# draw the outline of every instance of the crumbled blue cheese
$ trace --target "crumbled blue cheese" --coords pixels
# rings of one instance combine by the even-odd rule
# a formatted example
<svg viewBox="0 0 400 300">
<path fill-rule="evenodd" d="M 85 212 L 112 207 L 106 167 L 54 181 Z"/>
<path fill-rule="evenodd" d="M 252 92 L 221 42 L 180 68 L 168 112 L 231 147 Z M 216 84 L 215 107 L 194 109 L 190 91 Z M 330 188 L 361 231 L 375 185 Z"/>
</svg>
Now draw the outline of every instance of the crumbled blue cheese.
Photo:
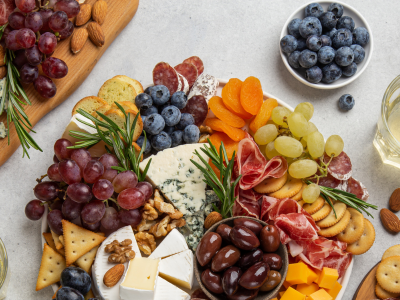
<svg viewBox="0 0 400 300">
<path fill-rule="evenodd" d="M 205 215 L 206 216 L 213 211 L 214 211 L 213 204 L 218 207 L 218 202 L 219 204 L 220 200 L 216 194 L 213 190 L 206 190 L 206 201 L 204 213 Z"/>
<path fill-rule="evenodd" d="M 0 138 L 5 138 L 7 135 L 7 131 L 5 126 L 3 122 L 0 122 Z"/>
</svg>

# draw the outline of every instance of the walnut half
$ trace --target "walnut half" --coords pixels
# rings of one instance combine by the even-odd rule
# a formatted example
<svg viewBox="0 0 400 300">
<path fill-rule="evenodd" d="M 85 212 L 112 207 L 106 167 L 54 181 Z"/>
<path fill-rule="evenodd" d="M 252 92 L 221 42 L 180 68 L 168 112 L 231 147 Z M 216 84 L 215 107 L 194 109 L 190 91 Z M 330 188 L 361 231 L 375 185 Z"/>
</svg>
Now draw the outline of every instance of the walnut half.
<svg viewBox="0 0 400 300">
<path fill-rule="evenodd" d="M 155 239 L 153 235 L 146 232 L 139 232 L 135 234 L 135 238 L 139 247 L 140 250 L 143 251 L 144 254 L 149 255 L 156 249 L 156 244 Z"/>
<path fill-rule="evenodd" d="M 142 214 L 142 218 L 145 220 L 154 220 L 158 218 L 158 214 L 154 207 L 149 204 L 150 203 L 146 203 L 144 206 L 144 209 Z"/>
<path fill-rule="evenodd" d="M 167 235 L 168 231 L 167 232 L 167 227 L 171 219 L 169 216 L 166 216 L 158 223 L 153 226 L 149 231 L 149 233 L 153 234 L 156 238 L 159 238 Z"/>
</svg>

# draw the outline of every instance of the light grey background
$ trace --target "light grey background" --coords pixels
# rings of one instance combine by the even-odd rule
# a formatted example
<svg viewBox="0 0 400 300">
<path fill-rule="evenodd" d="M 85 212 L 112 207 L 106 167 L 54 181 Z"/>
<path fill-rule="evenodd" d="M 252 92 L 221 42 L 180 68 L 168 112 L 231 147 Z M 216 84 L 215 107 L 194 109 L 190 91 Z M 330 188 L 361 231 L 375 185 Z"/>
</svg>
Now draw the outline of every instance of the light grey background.
<svg viewBox="0 0 400 300">
<path fill-rule="evenodd" d="M 399 46 L 400 35 L 399 24 L 400 7 L 397 1 L 349 0 L 349 4 L 356 8 L 367 20 L 372 28 L 375 40 L 375 51 L 368 69 L 351 85 L 337 90 L 323 91 L 307 87 L 296 80 L 285 68 L 280 57 L 278 43 L 283 24 L 296 8 L 308 1 L 302 0 L 281 1 L 257 0 L 237 1 L 205 0 L 199 1 L 177 0 L 142 0 L 136 16 L 106 52 L 90 75 L 70 98 L 42 119 L 34 128 L 38 133 L 33 135 L 42 148 L 44 153 L 30 151 L 31 159 L 23 158 L 21 148 L 0 168 L 0 236 L 7 247 L 12 275 L 7 299 L 51 299 L 53 292 L 50 287 L 38 292 L 35 288 L 42 250 L 41 243 L 40 221 L 34 222 L 25 218 L 24 209 L 26 203 L 34 198 L 32 189 L 35 185 L 35 179 L 46 172 L 47 168 L 52 164 L 53 144 L 62 134 L 71 117 L 71 109 L 78 100 L 88 95 L 96 95 L 103 82 L 115 75 L 124 74 L 136 79 L 146 85 L 151 83 L 153 66 L 160 61 L 165 61 L 174 66 L 189 56 L 199 55 L 205 63 L 205 72 L 220 78 L 236 77 L 243 80 L 250 75 L 260 78 L 264 90 L 293 106 L 304 101 L 310 101 L 315 106 L 314 122 L 326 138 L 333 134 L 340 134 L 345 142 L 345 150 L 352 159 L 354 176 L 368 187 L 371 202 L 382 208 L 388 206 L 388 200 L 393 190 L 399 187 L 400 171 L 382 163 L 372 143 L 380 113 L 380 105 L 385 89 L 400 71 Z M 372 221 L 376 229 L 376 242 L 368 253 L 355 258 L 353 273 L 344 298 L 351 299 L 363 277 L 378 261 L 386 248 L 400 242 L 400 238 L 385 231 L 379 219 L 379 211 L 375 211 Z M 353 111 L 345 113 L 338 110 L 337 103 L 340 96 L 346 93 L 352 94 L 357 101 Z"/>
</svg>

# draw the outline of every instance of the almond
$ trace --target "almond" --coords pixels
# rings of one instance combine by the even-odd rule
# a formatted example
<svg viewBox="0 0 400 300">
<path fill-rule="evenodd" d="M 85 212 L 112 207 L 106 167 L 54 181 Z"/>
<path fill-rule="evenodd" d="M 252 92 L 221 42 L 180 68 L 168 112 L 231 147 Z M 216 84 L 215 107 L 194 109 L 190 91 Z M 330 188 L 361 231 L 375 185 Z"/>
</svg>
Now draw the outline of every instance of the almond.
<svg viewBox="0 0 400 300">
<path fill-rule="evenodd" d="M 81 26 L 84 25 L 90 20 L 92 12 L 92 8 L 90 4 L 82 4 L 80 7 L 80 11 L 76 17 L 75 21 L 75 25 L 77 26 Z"/>
<path fill-rule="evenodd" d="M 102 0 L 98 0 L 93 6 L 92 15 L 94 21 L 101 25 L 104 23 L 106 17 L 107 11 L 107 4 L 106 2 Z"/>
<path fill-rule="evenodd" d="M 1 66 L 0 69 L 0 79 L 3 79 L 7 74 L 7 70 L 6 66 Z"/>
<path fill-rule="evenodd" d="M 122 276 L 124 272 L 125 268 L 123 264 L 118 264 L 113 267 L 106 272 L 103 278 L 103 282 L 106 286 L 110 288 L 114 286 L 118 283 Z"/>
<path fill-rule="evenodd" d="M 389 206 L 391 210 L 396 212 L 400 211 L 400 188 L 397 188 L 392 194 L 389 201 Z"/>
<path fill-rule="evenodd" d="M 96 22 L 91 22 L 87 27 L 88 33 L 91 40 L 96 46 L 101 47 L 104 45 L 105 41 L 105 37 L 102 29 L 100 25 Z"/>
<path fill-rule="evenodd" d="M 392 232 L 398 233 L 399 231 L 400 233 L 400 221 L 398 217 L 392 212 L 390 210 L 383 208 L 385 209 L 381 209 L 380 213 L 380 217 L 383 224 L 386 229 Z"/>
<path fill-rule="evenodd" d="M 5 64 L 5 60 L 6 48 L 0 45 L 0 66 L 4 66 Z"/>
<path fill-rule="evenodd" d="M 217 223 L 223 219 L 222 215 L 219 213 L 215 211 L 213 211 L 207 216 L 205 222 L 204 221 L 204 226 L 207 230 L 208 229 L 213 225 Z"/>
<path fill-rule="evenodd" d="M 81 50 L 85 44 L 88 38 L 88 31 L 87 29 L 82 27 L 83 28 L 78 28 L 74 33 L 71 39 L 71 51 L 75 54 L 81 51 Z"/>
</svg>

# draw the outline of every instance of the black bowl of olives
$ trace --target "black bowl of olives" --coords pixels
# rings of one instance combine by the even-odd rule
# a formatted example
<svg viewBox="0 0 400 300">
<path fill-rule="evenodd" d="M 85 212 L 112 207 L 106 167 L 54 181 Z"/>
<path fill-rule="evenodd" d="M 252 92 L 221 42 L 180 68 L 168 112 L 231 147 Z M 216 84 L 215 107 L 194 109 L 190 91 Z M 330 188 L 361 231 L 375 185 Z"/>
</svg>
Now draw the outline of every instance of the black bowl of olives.
<svg viewBox="0 0 400 300">
<path fill-rule="evenodd" d="M 276 227 L 260 220 L 249 217 L 232 217 L 221 221 L 213 225 L 204 235 L 196 249 L 195 275 L 203 291 L 210 299 L 215 300 L 229 299 L 234 300 L 270 300 L 277 295 L 286 277 L 288 266 L 288 254 L 286 246 L 281 244 L 279 233 Z"/>
</svg>

